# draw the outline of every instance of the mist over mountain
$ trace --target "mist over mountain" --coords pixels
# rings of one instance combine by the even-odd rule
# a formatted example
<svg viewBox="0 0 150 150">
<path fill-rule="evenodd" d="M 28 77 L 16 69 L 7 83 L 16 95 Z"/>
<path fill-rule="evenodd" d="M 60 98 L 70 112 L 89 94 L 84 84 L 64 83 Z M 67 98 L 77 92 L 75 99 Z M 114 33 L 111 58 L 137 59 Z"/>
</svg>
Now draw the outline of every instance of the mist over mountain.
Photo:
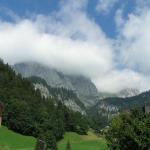
<svg viewBox="0 0 150 150">
<path fill-rule="evenodd" d="M 140 91 L 138 89 L 134 88 L 134 89 L 127 88 L 123 90 L 122 90 L 116 94 L 118 98 L 119 97 L 121 98 L 132 97 L 140 94 Z"/>
<path fill-rule="evenodd" d="M 100 121 L 103 117 L 103 123 L 101 123 L 103 127 L 105 127 L 113 117 L 121 113 L 122 112 L 128 112 L 133 109 L 137 109 L 141 108 L 145 106 L 149 106 L 150 104 L 150 91 L 146 91 L 138 95 L 130 97 L 123 98 L 119 97 L 115 97 L 114 95 L 111 97 L 105 98 L 96 103 L 96 104 L 88 109 L 88 114 L 91 116 L 98 118 L 99 122 L 102 122 Z"/>
<path fill-rule="evenodd" d="M 149 59 L 150 55 L 149 51 L 149 24 L 150 12 L 145 1 L 139 0 L 135 0 L 141 3 L 136 3 L 134 8 L 125 15 L 124 12 L 125 7 L 122 7 L 122 1 L 119 2 L 119 7 L 116 7 L 112 14 L 108 18 L 100 13 L 104 9 L 106 11 L 107 5 L 109 11 L 111 11 L 112 3 L 107 0 L 106 3 L 104 0 L 96 8 L 95 2 L 88 0 L 63 0 L 57 2 L 57 9 L 52 9 L 50 14 L 48 11 L 45 15 L 41 11 L 36 13 L 30 8 L 31 13 L 27 14 L 28 7 L 24 9 L 25 14 L 20 16 L 20 11 L 15 10 L 15 12 L 12 11 L 13 4 L 9 5 L 4 3 L 8 3 L 3 0 L 4 8 L 0 10 L 3 13 L 0 13 L 1 18 L 0 25 L 0 57 L 10 64 L 12 65 L 19 62 L 30 61 L 40 62 L 41 63 L 52 67 L 66 74 L 80 74 L 89 77 L 95 84 L 99 91 L 114 93 L 127 88 L 137 88 L 141 91 L 150 90 L 150 82 Z M 92 13 L 88 10 L 89 6 L 97 9 Z M 133 7 L 130 0 L 125 5 Z M 40 2 L 39 8 L 46 2 Z M 20 5 L 25 6 L 19 2 L 15 5 Z M 32 6 L 36 6 L 34 1 Z M 108 35 L 112 34 L 114 33 L 113 37 Z M 104 8 L 100 7 L 105 6 Z"/>
<path fill-rule="evenodd" d="M 98 91 L 96 87 L 89 78 L 83 77 L 85 76 L 70 75 L 66 75 L 61 72 L 57 71 L 56 69 L 50 68 L 46 66 L 42 65 L 38 63 L 32 62 L 28 62 L 26 63 L 22 63 L 16 64 L 13 66 L 12 67 L 16 72 L 21 74 L 22 76 L 27 77 L 35 76 L 40 77 L 46 81 L 49 86 L 59 88 L 63 87 L 64 88 L 69 89 L 75 92 L 77 95 L 85 105 L 86 106 L 90 106 L 95 104 L 98 99 Z"/>
<path fill-rule="evenodd" d="M 134 88 L 135 89 L 129 88 L 125 88 L 127 89 L 120 90 L 119 92 L 113 93 L 103 92 L 99 92 L 99 97 L 100 99 L 104 99 L 110 97 L 116 97 L 123 98 L 132 97 L 140 94 L 141 93 L 138 89 Z"/>
</svg>

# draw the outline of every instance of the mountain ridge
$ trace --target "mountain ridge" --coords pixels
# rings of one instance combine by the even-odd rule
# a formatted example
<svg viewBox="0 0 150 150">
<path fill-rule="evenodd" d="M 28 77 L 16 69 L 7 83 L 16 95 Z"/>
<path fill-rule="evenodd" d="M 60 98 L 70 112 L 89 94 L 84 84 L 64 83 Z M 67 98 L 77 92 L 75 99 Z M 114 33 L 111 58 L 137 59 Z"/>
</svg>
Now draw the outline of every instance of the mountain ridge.
<svg viewBox="0 0 150 150">
<path fill-rule="evenodd" d="M 20 63 L 16 64 L 13 66 L 11 67 L 16 71 L 14 72 L 20 73 L 23 77 L 27 77 L 36 76 L 41 78 L 45 80 L 49 86 L 59 88 L 63 87 L 64 88 L 69 89 L 73 91 L 78 95 L 79 99 L 83 102 L 85 106 L 90 106 L 95 104 L 95 103 L 98 99 L 98 91 L 96 87 L 92 81 L 88 78 L 80 75 L 65 75 L 65 74 L 54 69 L 40 64 L 35 62 L 26 62 L 24 63 Z"/>
<path fill-rule="evenodd" d="M 33 77 L 29 77 L 27 78 L 32 84 L 33 82 L 33 84 L 35 88 L 35 90 L 40 90 L 42 96 L 46 98 L 50 97 L 56 99 L 60 101 L 66 106 L 74 111 L 81 112 L 79 113 L 86 114 L 85 110 L 85 106 L 84 105 L 77 96 L 75 92 L 74 94 L 74 91 L 68 89 L 62 88 L 56 88 L 49 86 L 45 80 L 39 77 L 31 76 Z"/>
<path fill-rule="evenodd" d="M 123 98 L 132 97 L 140 94 L 141 92 L 136 88 L 126 88 L 124 89 L 123 89 L 118 92 L 110 93 L 112 92 L 99 92 L 99 97 L 100 99 L 104 99 L 114 97 Z"/>
<path fill-rule="evenodd" d="M 138 95 L 131 97 L 122 98 L 118 97 L 106 98 L 102 100 L 99 101 L 99 102 L 89 109 L 89 114 L 95 116 L 97 113 L 97 115 L 101 115 L 106 117 L 108 119 L 112 118 L 113 116 L 123 111 L 129 110 L 135 108 L 142 107 L 146 104 L 150 105 L 150 91 L 145 91 L 147 92 L 144 92 Z"/>
</svg>

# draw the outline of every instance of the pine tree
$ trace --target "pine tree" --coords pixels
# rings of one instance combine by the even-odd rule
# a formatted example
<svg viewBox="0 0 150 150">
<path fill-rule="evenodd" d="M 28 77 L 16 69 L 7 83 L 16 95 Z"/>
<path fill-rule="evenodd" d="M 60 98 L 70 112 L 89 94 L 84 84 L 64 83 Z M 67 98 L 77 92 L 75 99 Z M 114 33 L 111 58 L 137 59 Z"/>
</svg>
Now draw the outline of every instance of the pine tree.
<svg viewBox="0 0 150 150">
<path fill-rule="evenodd" d="M 71 146 L 69 140 L 67 143 L 66 150 L 71 150 Z"/>
<path fill-rule="evenodd" d="M 34 150 L 46 150 L 46 147 L 44 142 L 40 142 L 42 141 L 38 138 L 36 144 L 36 145 Z"/>
</svg>

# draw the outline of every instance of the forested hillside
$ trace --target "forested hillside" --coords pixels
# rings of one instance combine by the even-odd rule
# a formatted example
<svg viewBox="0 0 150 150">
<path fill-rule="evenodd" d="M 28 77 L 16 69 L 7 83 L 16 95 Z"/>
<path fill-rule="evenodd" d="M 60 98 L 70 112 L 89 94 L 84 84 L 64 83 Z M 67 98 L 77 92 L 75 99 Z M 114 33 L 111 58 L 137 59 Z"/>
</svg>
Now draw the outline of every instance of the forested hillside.
<svg viewBox="0 0 150 150">
<path fill-rule="evenodd" d="M 95 106 L 90 109 L 97 111 L 98 111 L 102 113 L 102 110 L 105 110 L 109 112 L 121 111 L 134 108 L 137 107 L 143 107 L 145 104 L 150 105 L 150 91 L 146 91 L 148 92 L 144 92 L 136 96 L 131 97 L 123 98 L 114 97 L 106 98 L 98 102 Z"/>
<path fill-rule="evenodd" d="M 130 109 L 137 108 L 141 108 L 145 105 L 150 105 L 150 91 L 146 91 L 148 92 L 145 92 L 133 97 L 121 98 L 115 97 L 111 98 L 107 98 L 100 101 L 94 106 L 92 107 L 88 110 L 88 114 L 94 119 L 93 122 L 93 128 L 96 128 L 94 129 L 99 130 L 104 127 L 108 125 L 109 121 L 111 121 L 112 118 L 117 115 L 121 112 L 125 111 L 129 111 Z"/>
<path fill-rule="evenodd" d="M 33 76 L 31 77 L 26 78 L 31 82 L 32 82 L 36 89 L 39 89 L 41 91 L 41 95 L 42 94 L 46 97 L 50 97 L 60 101 L 65 105 L 71 109 L 75 111 L 76 111 L 80 112 L 84 114 L 86 113 L 85 110 L 86 109 L 84 105 L 80 100 L 75 92 L 71 90 L 61 87 L 62 88 L 56 88 L 49 86 L 45 80 L 39 77 Z M 46 91 L 47 91 L 49 92 L 46 93 Z M 44 94 L 45 93 L 45 96 Z"/>
<path fill-rule="evenodd" d="M 34 89 L 33 85 L 26 79 L 25 79 L 20 75 L 16 75 L 14 71 L 10 67 L 8 64 L 4 64 L 3 61 L 0 61 L 0 100 L 4 106 L 3 119 L 3 125 L 7 126 L 8 128 L 25 135 L 31 135 L 35 137 L 39 137 L 47 143 L 48 147 L 50 147 L 54 150 L 56 149 L 56 141 L 62 138 L 65 131 L 73 131 L 82 134 L 86 134 L 88 129 L 88 125 L 85 117 L 80 114 L 81 113 L 76 113 L 70 110 L 60 102 L 56 104 L 57 100 L 53 98 L 49 98 L 47 99 L 42 97 L 39 91 Z M 54 103 L 55 100 L 55 105 Z"/>
</svg>

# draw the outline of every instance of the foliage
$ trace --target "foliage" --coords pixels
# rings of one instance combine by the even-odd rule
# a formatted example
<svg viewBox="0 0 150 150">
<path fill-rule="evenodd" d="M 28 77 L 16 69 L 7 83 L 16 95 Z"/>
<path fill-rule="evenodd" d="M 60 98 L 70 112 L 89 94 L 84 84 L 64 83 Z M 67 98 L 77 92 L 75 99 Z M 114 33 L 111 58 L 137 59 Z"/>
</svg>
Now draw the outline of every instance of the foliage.
<svg viewBox="0 0 150 150">
<path fill-rule="evenodd" d="M 130 112 L 126 113 L 121 113 L 119 116 L 114 118 L 111 123 L 106 135 L 106 137 L 109 143 L 107 144 L 109 145 L 110 149 L 114 150 L 118 149 L 125 150 L 133 149 L 131 150 L 148 150 L 150 147 L 150 114 L 145 114 L 140 110 L 135 109 Z"/>
<path fill-rule="evenodd" d="M 107 124 L 108 126 L 109 122 L 107 116 L 102 116 L 101 114 L 97 114 L 96 116 L 96 114 L 92 116 L 89 120 L 90 127 L 98 134 L 100 134 L 102 129 L 106 127 Z"/>
<path fill-rule="evenodd" d="M 58 143 L 58 150 L 66 150 L 66 143 L 69 141 L 71 145 L 72 150 L 107 150 L 105 140 L 101 138 L 99 138 L 91 131 L 87 133 L 89 134 L 87 135 L 80 135 L 76 133 L 70 132 L 65 133 L 64 138 L 60 141 Z M 36 140 L 35 138 L 21 135 L 9 130 L 6 128 L 2 126 L 2 128 L 0 128 L 0 147 L 4 149 L 1 150 L 8 150 L 34 150 L 36 144 Z M 40 136 L 39 138 L 41 139 L 45 138 Z"/>
<path fill-rule="evenodd" d="M 148 92 L 144 92 L 138 95 L 131 97 L 122 98 L 116 97 L 112 97 L 106 98 L 102 100 L 101 100 L 91 109 L 94 111 L 98 105 L 102 105 L 102 104 L 115 106 L 119 108 L 120 110 L 120 111 L 128 109 L 132 109 L 136 107 L 140 107 L 146 105 L 144 104 L 150 105 L 150 91 L 146 91 Z"/>
<path fill-rule="evenodd" d="M 35 149 L 33 150 L 43 150 L 44 149 L 44 145 L 40 140 L 38 137 L 35 147 Z"/>
<path fill-rule="evenodd" d="M 100 132 L 100 130 L 107 126 L 112 119 L 115 115 L 118 115 L 118 113 L 123 111 L 127 111 L 136 107 L 143 107 L 146 103 L 146 105 L 150 105 L 150 91 L 148 91 L 132 97 L 121 98 L 117 97 L 109 97 L 98 101 L 95 105 L 88 109 L 88 115 L 92 118 L 90 122 L 91 129 L 92 127 L 96 132 Z"/>
<path fill-rule="evenodd" d="M 79 113 L 76 113 L 70 110 L 59 102 L 57 105 L 57 99 L 51 98 L 46 99 L 41 97 L 40 91 L 34 89 L 33 85 L 26 79 L 21 77 L 21 75 L 16 75 L 14 71 L 10 68 L 8 64 L 5 65 L 1 60 L 0 62 L 0 100 L 4 105 L 5 110 L 3 116 L 3 125 L 7 126 L 8 128 L 25 135 L 29 135 L 37 137 L 42 134 L 46 141 L 49 148 L 57 147 L 55 142 L 63 138 L 63 134 L 67 131 L 72 131 L 84 134 L 87 132 L 88 126 L 86 122 L 86 118 Z"/>
</svg>

